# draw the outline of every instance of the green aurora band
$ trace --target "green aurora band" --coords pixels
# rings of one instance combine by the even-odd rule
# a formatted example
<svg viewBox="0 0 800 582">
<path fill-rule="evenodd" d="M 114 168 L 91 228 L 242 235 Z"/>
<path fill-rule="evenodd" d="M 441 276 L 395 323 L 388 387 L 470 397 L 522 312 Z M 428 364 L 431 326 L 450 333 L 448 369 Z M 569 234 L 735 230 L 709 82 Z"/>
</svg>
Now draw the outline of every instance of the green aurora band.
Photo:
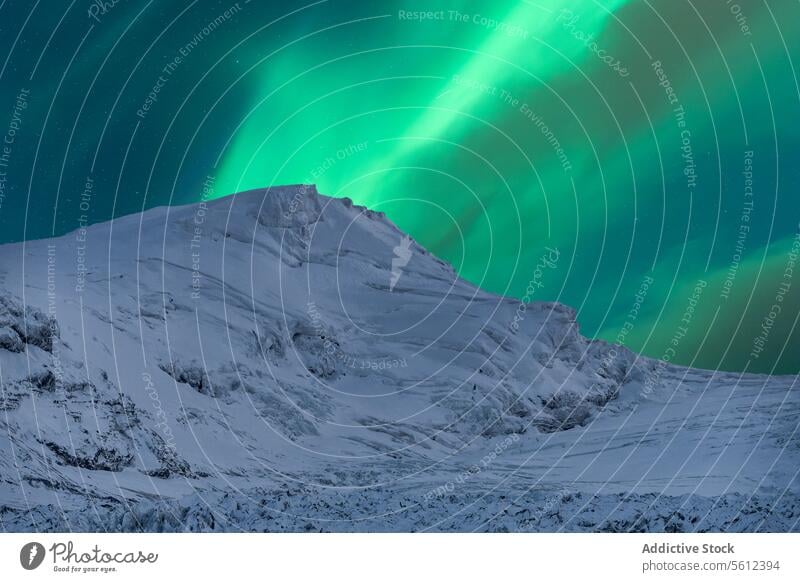
<svg viewBox="0 0 800 582">
<path fill-rule="evenodd" d="M 794 62 L 800 60 L 800 3 L 787 1 L 763 3 L 669 0 L 344 3 L 331 0 L 304 5 L 206 2 L 176 7 L 121 3 L 94 18 L 70 15 L 55 37 L 71 47 L 63 56 L 47 52 L 32 82 L 27 79 L 60 13 L 31 22 L 22 38 L 37 50 L 11 52 L 2 94 L 10 112 L 19 87 L 32 86 L 29 112 L 22 125 L 17 167 L 0 210 L 6 241 L 74 230 L 86 175 L 95 182 L 91 222 L 157 205 L 195 202 L 210 176 L 215 197 L 269 185 L 314 182 L 323 194 L 346 197 L 384 213 L 433 253 L 453 264 L 463 277 L 492 292 L 534 300 L 555 300 L 577 308 L 581 331 L 672 362 L 722 370 L 795 374 L 799 368 L 800 281 L 793 281 L 800 219 L 798 132 L 800 93 Z M 538 279 L 532 274 L 547 248 L 559 251 L 559 261 Z M 18 3 L 15 30 L 24 22 L 29 10 Z M 2 26 L 7 48 L 13 40 L 8 19 Z M 142 105 L 162 77 L 156 100 Z"/>
</svg>

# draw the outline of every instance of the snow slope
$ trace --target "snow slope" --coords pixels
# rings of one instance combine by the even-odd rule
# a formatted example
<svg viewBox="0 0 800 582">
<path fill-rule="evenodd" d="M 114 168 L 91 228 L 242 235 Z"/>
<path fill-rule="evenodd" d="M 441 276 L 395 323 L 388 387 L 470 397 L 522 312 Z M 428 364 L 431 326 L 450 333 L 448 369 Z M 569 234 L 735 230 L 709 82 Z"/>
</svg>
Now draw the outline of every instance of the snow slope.
<svg viewBox="0 0 800 582">
<path fill-rule="evenodd" d="M 491 295 L 458 278 L 452 268 L 417 245 L 379 213 L 318 194 L 313 186 L 290 186 L 248 192 L 196 205 L 157 209 L 78 230 L 61 238 L 0 246 L 0 523 L 5 530 L 225 531 L 715 531 L 800 531 L 798 408 L 796 378 L 725 374 L 668 366 L 579 335 L 574 312 L 561 304 L 532 303 Z"/>
</svg>

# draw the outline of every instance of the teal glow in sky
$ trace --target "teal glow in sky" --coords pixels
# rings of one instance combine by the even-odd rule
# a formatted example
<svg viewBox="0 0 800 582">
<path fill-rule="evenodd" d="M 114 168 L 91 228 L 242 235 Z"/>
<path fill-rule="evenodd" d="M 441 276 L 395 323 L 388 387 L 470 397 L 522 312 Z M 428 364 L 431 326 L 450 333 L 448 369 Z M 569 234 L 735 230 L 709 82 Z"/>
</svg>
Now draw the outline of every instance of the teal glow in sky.
<svg viewBox="0 0 800 582">
<path fill-rule="evenodd" d="M 347 3 L 330 0 L 313 3 L 119 3 L 102 13 L 9 1 L 0 8 L 0 43 L 8 59 L 0 72 L 3 116 L 17 127 L 3 166 L 0 217 L 4 241 L 40 237 L 153 206 L 196 201 L 210 176 L 217 196 L 268 185 L 313 181 L 324 194 L 348 197 L 382 211 L 432 252 L 460 267 L 461 275 L 488 290 L 522 298 L 545 247 L 558 248 L 561 258 L 533 299 L 561 301 L 578 309 L 582 331 L 674 362 L 728 370 L 793 373 L 798 371 L 800 284 L 795 279 L 800 212 L 797 120 L 800 116 L 800 92 L 795 65 L 800 59 L 800 5 L 791 2 L 579 1 Z M 90 208 L 80 208 L 87 177 L 94 183 Z"/>
</svg>

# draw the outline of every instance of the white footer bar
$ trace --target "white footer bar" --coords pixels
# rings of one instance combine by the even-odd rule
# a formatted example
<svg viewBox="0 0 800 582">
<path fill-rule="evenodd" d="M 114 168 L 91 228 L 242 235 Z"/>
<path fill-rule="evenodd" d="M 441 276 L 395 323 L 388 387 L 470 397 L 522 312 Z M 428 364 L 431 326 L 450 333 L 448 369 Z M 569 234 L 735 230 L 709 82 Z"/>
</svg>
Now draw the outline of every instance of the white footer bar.
<svg viewBox="0 0 800 582">
<path fill-rule="evenodd" d="M 558 579 L 647 580 L 800 580 L 800 534 L 328 534 L 0 534 L 0 578 L 7 580 L 156 580 L 189 576 L 225 580 L 271 580 L 382 581 L 477 580 L 485 581 Z"/>
</svg>

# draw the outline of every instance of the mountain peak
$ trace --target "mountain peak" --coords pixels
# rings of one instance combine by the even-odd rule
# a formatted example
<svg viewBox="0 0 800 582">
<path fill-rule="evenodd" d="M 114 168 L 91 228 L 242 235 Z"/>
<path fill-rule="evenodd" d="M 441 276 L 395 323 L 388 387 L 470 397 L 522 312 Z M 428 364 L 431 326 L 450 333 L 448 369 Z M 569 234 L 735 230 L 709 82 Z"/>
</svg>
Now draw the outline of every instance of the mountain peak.
<svg viewBox="0 0 800 582">
<path fill-rule="evenodd" d="M 709 409 L 747 410 L 747 399 L 767 398 L 748 418 L 747 427 L 792 425 L 789 413 L 775 415 L 775 406 L 791 387 L 781 379 L 740 378 L 734 396 L 710 373 L 657 364 L 622 348 L 580 337 L 573 310 L 556 303 L 528 303 L 487 293 L 471 285 L 378 213 L 319 193 L 313 185 L 293 185 L 255 190 L 180 207 L 155 209 L 54 239 L 0 247 L 0 265 L 21 265 L 19 273 L 0 282 L 0 368 L 3 382 L 0 474 L 20 477 L 0 482 L 0 508 L 6 527 L 24 528 L 31 515 L 46 520 L 47 506 L 59 506 L 74 530 L 99 527 L 83 519 L 102 497 L 107 517 L 131 528 L 130 511 L 146 530 L 161 524 L 168 505 L 184 506 L 187 515 L 199 509 L 197 497 L 237 490 L 252 499 L 303 500 L 308 494 L 286 494 L 299 484 L 315 492 L 334 488 L 347 498 L 348 516 L 365 506 L 384 516 L 386 507 L 410 507 L 436 500 L 447 514 L 459 512 L 433 492 L 460 478 L 466 465 L 484 467 L 463 486 L 473 496 L 501 481 L 529 491 L 533 482 L 547 489 L 565 487 L 595 495 L 598 483 L 613 483 L 613 493 L 659 494 L 668 480 L 676 508 L 684 491 L 745 492 L 781 453 L 782 430 L 766 441 L 755 465 L 729 483 L 706 483 L 695 464 L 676 476 L 650 464 L 675 422 L 698 428 L 679 431 L 679 450 L 719 450 L 757 441 L 732 420 L 709 436 L 703 430 Z M 792 462 L 771 464 L 773 482 L 786 484 Z M 303 505 L 288 512 L 310 512 L 308 519 L 333 523 L 332 514 Z M 248 517 L 229 515 L 231 529 L 251 526 Z M 502 461 L 485 464 L 487 451 L 501 451 Z M 394 529 L 395 523 L 378 519 L 373 529 Z M 165 510 L 147 505 L 156 496 Z M 667 419 L 656 423 L 665 402 Z M 644 439 L 654 422 L 656 437 Z"/>
</svg>

